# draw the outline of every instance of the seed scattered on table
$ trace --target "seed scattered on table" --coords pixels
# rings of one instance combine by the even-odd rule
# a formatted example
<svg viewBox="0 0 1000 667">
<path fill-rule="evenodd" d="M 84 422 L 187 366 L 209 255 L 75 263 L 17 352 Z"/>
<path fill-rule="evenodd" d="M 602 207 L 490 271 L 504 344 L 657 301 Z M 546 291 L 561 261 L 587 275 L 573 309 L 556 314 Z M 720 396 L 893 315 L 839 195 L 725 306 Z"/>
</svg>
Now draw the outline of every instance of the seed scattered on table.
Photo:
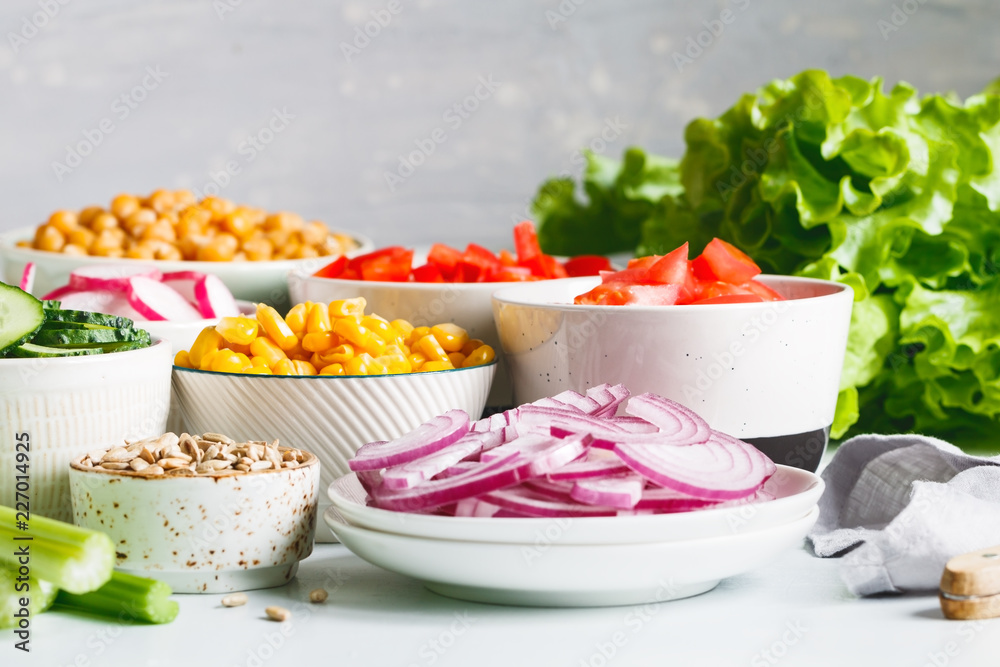
<svg viewBox="0 0 1000 667">
<path fill-rule="evenodd" d="M 243 593 L 237 593 L 229 594 L 223 597 L 221 601 L 221 604 L 226 607 L 235 607 L 244 605 L 248 600 L 247 596 Z"/>
<path fill-rule="evenodd" d="M 265 609 L 266 616 L 272 620 L 280 622 L 283 622 L 289 619 L 291 615 L 287 609 L 277 606 L 270 606 Z"/>
<path fill-rule="evenodd" d="M 299 449 L 279 447 L 277 439 L 270 443 L 262 441 L 237 442 L 223 434 L 209 433 L 200 436 L 183 433 L 179 436 L 172 432 L 158 436 L 135 441 L 126 441 L 126 447 L 117 446 L 107 450 L 94 450 L 81 459 L 81 466 L 139 476 L 225 476 L 295 468 L 306 460 L 306 454 Z"/>
<path fill-rule="evenodd" d="M 309 593 L 309 598 L 310 602 L 315 603 L 320 603 L 325 602 L 328 598 L 328 593 L 324 588 L 319 588 L 314 590 Z"/>
</svg>

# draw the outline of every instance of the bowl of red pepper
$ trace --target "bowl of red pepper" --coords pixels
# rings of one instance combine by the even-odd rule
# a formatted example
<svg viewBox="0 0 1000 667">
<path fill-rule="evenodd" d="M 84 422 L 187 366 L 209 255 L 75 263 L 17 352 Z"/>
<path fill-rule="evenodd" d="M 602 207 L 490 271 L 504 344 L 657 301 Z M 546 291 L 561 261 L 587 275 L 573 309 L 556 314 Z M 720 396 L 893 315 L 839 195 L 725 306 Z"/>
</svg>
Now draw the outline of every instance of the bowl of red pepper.
<svg viewBox="0 0 1000 667">
<path fill-rule="evenodd" d="M 487 409 L 507 408 L 515 403 L 492 312 L 491 295 L 500 287 L 518 283 L 597 275 L 612 268 L 606 257 L 588 255 L 562 259 L 541 252 L 533 223 L 525 220 L 514 227 L 514 251 L 501 250 L 497 253 L 471 242 L 462 250 L 440 243 L 433 244 L 425 254 L 400 246 L 385 247 L 363 255 L 339 258 L 313 273 L 294 271 L 289 274 L 289 290 L 295 303 L 328 301 L 363 296 L 372 310 L 390 319 L 402 318 L 417 326 L 428 326 L 443 322 L 459 323 L 472 338 L 481 340 L 497 351 L 498 369 L 487 403 Z"/>
</svg>

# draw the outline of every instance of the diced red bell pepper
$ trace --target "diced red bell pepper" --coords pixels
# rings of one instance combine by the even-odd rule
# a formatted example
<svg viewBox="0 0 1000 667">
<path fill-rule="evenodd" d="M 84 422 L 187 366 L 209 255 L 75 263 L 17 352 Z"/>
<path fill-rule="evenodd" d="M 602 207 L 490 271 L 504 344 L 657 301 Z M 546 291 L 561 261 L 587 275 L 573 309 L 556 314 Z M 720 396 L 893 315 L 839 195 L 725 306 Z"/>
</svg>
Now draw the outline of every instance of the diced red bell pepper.
<svg viewBox="0 0 1000 667">
<path fill-rule="evenodd" d="M 517 255 L 518 263 L 523 264 L 538 255 L 542 254 L 534 224 L 530 221 L 523 221 L 514 226 L 514 235 L 515 251 Z"/>
<path fill-rule="evenodd" d="M 342 255 L 313 274 L 315 277 L 334 278 L 341 277 L 348 265 L 348 258 Z"/>
<path fill-rule="evenodd" d="M 495 281 L 500 282 L 515 282 L 537 280 L 538 278 L 532 274 L 530 270 L 526 267 L 516 266 L 503 266 L 495 276 Z"/>
<path fill-rule="evenodd" d="M 384 255 L 372 258 L 361 264 L 360 274 L 363 280 L 370 281 L 380 281 L 403 282 L 409 281 L 411 271 L 413 251 L 405 251 L 391 255 Z"/>
<path fill-rule="evenodd" d="M 470 242 L 457 265 L 455 279 L 464 282 L 489 282 L 494 280 L 493 276 L 499 271 L 502 266 L 499 259 L 490 250 Z"/>
<path fill-rule="evenodd" d="M 462 258 L 462 252 L 456 249 L 441 243 L 436 243 L 432 245 L 427 257 L 427 262 L 434 265 L 438 268 L 445 280 L 451 280 L 455 273 L 457 262 Z"/>
<path fill-rule="evenodd" d="M 413 268 L 412 275 L 414 282 L 431 283 L 441 283 L 445 281 L 440 270 L 436 264 L 428 263 L 423 265 Z"/>
<path fill-rule="evenodd" d="M 500 262 L 503 266 L 507 267 L 511 267 L 518 266 L 517 258 L 509 251 L 505 249 L 501 249 L 497 255 Z"/>
<path fill-rule="evenodd" d="M 751 258 L 734 246 L 718 238 L 714 239 L 706 246 L 701 255 L 714 275 L 716 279 L 734 284 L 744 284 L 762 272 Z"/>
<path fill-rule="evenodd" d="M 598 275 L 602 271 L 608 271 L 612 269 L 611 262 L 606 257 L 597 255 L 582 255 L 573 257 L 564 262 L 563 265 L 569 277 L 591 276 Z"/>
</svg>

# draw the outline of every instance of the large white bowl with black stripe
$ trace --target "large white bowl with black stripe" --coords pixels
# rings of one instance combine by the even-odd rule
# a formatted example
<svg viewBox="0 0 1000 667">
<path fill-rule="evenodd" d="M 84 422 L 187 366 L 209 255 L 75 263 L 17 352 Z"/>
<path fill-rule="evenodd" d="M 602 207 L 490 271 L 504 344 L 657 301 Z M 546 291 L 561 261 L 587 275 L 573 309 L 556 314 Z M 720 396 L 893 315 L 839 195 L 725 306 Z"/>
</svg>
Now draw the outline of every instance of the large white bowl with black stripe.
<svg viewBox="0 0 1000 667">
<path fill-rule="evenodd" d="M 488 365 L 450 370 L 389 375 L 352 376 L 264 376 L 194 370 L 173 366 L 173 387 L 185 425 L 193 433 L 218 432 L 239 440 L 279 440 L 282 445 L 303 449 L 316 454 L 321 464 L 321 488 L 326 488 L 335 480 L 349 472 L 347 463 L 361 445 L 373 441 L 393 439 L 406 433 L 433 417 L 452 409 L 462 409 L 473 419 L 480 418 L 496 369 L 496 363 Z M 333 534 L 321 529 L 316 539 L 331 539 Z M 329 501 L 321 499 L 321 512 Z"/>
</svg>

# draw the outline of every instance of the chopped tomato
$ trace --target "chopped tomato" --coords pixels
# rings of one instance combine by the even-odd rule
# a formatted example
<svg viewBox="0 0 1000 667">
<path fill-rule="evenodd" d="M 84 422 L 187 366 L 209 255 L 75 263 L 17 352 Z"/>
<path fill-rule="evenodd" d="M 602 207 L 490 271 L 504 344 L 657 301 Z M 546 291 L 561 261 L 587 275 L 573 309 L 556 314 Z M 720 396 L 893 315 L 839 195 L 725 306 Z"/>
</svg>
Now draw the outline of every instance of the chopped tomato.
<svg viewBox="0 0 1000 667">
<path fill-rule="evenodd" d="M 603 256 L 595 255 L 581 255 L 569 259 L 563 264 L 569 277 L 573 277 L 599 275 L 600 271 L 607 271 L 612 269 L 610 260 Z"/>
<path fill-rule="evenodd" d="M 342 255 L 334 261 L 315 272 L 313 275 L 317 277 L 332 278 L 339 278 L 348 265 L 348 258 Z"/>
<path fill-rule="evenodd" d="M 623 283 L 602 283 L 586 293 L 578 296 L 574 300 L 574 304 L 587 305 L 623 305 L 628 303 L 627 289 L 630 285 Z"/>
<path fill-rule="evenodd" d="M 664 256 L 650 255 L 639 258 L 634 258 L 629 260 L 627 266 L 628 269 L 647 269 Z"/>
<path fill-rule="evenodd" d="M 675 284 L 684 285 L 687 281 L 689 272 L 688 259 L 688 242 L 684 244 L 656 261 L 648 267 L 646 279 L 650 282 L 662 284 Z"/>
<path fill-rule="evenodd" d="M 722 295 L 691 302 L 694 305 L 729 304 L 738 303 L 748 303 L 761 302 L 764 300 L 755 294 L 732 294 L 730 295 Z"/>
<path fill-rule="evenodd" d="M 780 301 L 785 299 L 778 292 L 755 280 L 751 280 L 743 286 L 746 289 L 760 297 L 764 301 Z"/>
<path fill-rule="evenodd" d="M 751 258 L 734 246 L 718 238 L 714 238 L 704 249 L 701 256 L 717 279 L 734 284 L 744 284 L 762 272 Z"/>
<path fill-rule="evenodd" d="M 530 221 L 524 221 L 517 224 L 514 228 L 514 235 L 515 251 L 517 255 L 518 262 L 522 264 L 541 254 L 542 253 L 534 226 Z"/>
</svg>

